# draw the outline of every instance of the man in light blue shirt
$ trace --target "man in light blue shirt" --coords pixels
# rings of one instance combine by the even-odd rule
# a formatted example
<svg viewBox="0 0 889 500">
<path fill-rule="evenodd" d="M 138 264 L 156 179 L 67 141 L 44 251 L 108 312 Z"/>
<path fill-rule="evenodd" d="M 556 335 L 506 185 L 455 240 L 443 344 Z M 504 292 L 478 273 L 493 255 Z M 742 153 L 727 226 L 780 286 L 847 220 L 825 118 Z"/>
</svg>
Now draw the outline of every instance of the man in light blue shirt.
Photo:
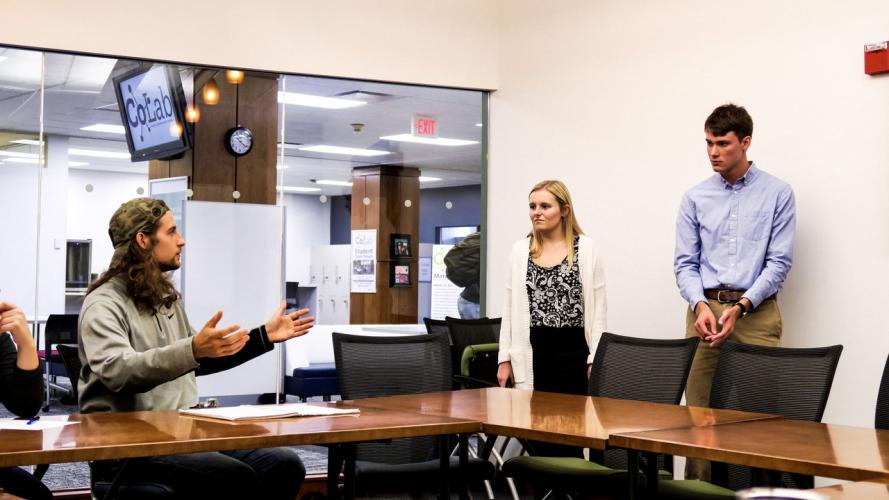
<svg viewBox="0 0 889 500">
<path fill-rule="evenodd" d="M 699 336 L 702 340 L 695 357 L 687 384 L 686 401 L 691 406 L 709 406 L 709 396 L 719 352 L 718 346 L 728 339 L 749 344 L 778 346 L 781 342 L 782 324 L 776 298 L 791 267 L 795 224 L 795 204 L 793 191 L 789 184 L 759 169 L 746 155 L 752 139 L 753 120 L 743 107 L 728 104 L 716 108 L 706 120 L 705 129 L 708 156 L 715 174 L 686 192 L 681 203 L 677 220 L 674 270 L 681 295 L 689 303 L 686 325 L 686 336 Z M 694 464 L 690 463 L 685 476 L 708 480 L 709 467 Z"/>
</svg>

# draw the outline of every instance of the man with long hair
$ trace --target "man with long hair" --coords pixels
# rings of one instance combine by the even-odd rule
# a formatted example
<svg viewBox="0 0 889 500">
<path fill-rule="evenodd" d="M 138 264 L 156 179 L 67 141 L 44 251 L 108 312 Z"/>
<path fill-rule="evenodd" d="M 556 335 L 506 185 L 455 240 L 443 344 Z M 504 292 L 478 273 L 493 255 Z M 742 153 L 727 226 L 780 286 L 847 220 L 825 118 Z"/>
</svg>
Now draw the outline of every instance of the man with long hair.
<svg viewBox="0 0 889 500">
<path fill-rule="evenodd" d="M 308 309 L 284 315 L 284 302 L 268 322 L 248 332 L 235 325 L 219 327 L 222 311 L 215 313 L 198 333 L 191 327 L 180 298 L 167 273 L 179 268 L 181 252 L 185 242 L 178 230 L 172 213 L 163 201 L 139 197 L 123 204 L 110 219 L 109 233 L 114 249 L 109 269 L 89 289 L 81 311 L 79 356 L 83 366 L 80 379 L 79 405 L 83 413 L 149 410 L 172 410 L 193 407 L 198 403 L 196 375 L 215 373 L 241 364 L 272 349 L 274 344 L 305 334 L 313 325 L 313 318 L 300 318 Z M 298 456 L 291 449 L 277 448 L 203 453 L 133 459 L 122 473 L 122 483 L 145 481 L 167 485 L 183 498 L 295 498 L 306 472 Z M 92 480 L 111 481 L 122 467 L 119 461 L 92 462 Z"/>
<path fill-rule="evenodd" d="M 730 338 L 737 342 L 759 345 L 777 346 L 781 344 L 782 324 L 776 297 L 792 265 L 795 212 L 794 194 L 790 185 L 760 169 L 746 157 L 752 140 L 753 120 L 744 108 L 733 104 L 727 104 L 716 108 L 706 120 L 704 128 L 708 157 L 715 174 L 687 191 L 681 203 L 677 220 L 674 270 L 681 295 L 689 305 L 686 321 L 686 337 L 700 336 L 702 342 L 696 353 L 687 384 L 686 401 L 691 406 L 707 406 L 721 344 Z M 686 477 L 709 480 L 709 463 L 689 460 Z"/>
</svg>

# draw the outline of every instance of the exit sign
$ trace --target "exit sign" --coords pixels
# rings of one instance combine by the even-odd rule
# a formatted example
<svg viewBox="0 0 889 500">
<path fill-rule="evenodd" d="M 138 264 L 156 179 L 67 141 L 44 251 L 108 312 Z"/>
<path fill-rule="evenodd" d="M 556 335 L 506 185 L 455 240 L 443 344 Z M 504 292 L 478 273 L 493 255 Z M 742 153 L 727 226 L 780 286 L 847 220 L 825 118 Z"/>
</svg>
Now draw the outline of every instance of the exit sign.
<svg viewBox="0 0 889 500">
<path fill-rule="evenodd" d="M 434 117 L 427 115 L 421 115 L 415 114 L 412 121 L 411 134 L 416 137 L 437 138 L 439 133 L 437 119 Z"/>
</svg>

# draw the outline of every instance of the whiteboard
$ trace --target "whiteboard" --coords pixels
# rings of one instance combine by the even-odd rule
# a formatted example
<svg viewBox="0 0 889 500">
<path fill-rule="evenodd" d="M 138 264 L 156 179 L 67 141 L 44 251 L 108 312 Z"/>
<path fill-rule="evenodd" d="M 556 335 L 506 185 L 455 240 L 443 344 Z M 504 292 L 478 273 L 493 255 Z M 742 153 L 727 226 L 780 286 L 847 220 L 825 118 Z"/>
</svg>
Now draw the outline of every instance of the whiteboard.
<svg viewBox="0 0 889 500">
<path fill-rule="evenodd" d="M 248 330 L 265 323 L 277 309 L 283 297 L 282 235 L 283 211 L 279 206 L 221 202 L 187 201 L 183 212 L 186 244 L 182 261 L 182 292 L 186 312 L 194 328 L 199 331 L 210 317 L 218 310 L 224 311 L 220 326 L 236 324 Z M 278 350 L 273 350 L 238 367 L 216 374 L 198 377 L 198 389 L 200 397 L 268 393 L 275 392 L 277 377 L 275 356 Z"/>
</svg>

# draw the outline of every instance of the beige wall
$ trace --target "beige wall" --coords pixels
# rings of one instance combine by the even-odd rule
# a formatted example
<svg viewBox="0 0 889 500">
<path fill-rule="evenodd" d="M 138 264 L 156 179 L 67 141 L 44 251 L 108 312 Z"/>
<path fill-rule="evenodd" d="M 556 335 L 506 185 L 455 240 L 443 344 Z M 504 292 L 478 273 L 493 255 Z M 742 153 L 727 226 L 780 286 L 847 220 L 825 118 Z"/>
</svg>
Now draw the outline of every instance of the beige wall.
<svg viewBox="0 0 889 500">
<path fill-rule="evenodd" d="M 863 75 L 862 44 L 889 38 L 889 4 L 883 0 L 832 1 L 753 0 L 744 2 L 630 0 L 413 2 L 392 0 L 372 2 L 318 1 L 277 1 L 271 9 L 241 9 L 236 2 L 214 2 L 216 13 L 204 15 L 187 2 L 153 2 L 179 14 L 177 24 L 162 25 L 156 16 L 139 18 L 116 2 L 91 2 L 89 13 L 77 2 L 6 2 L 0 42 L 200 63 L 384 80 L 499 89 L 492 97 L 489 202 L 489 312 L 499 312 L 508 246 L 527 231 L 525 197 L 528 187 L 543 177 L 561 177 L 571 186 L 582 226 L 596 239 L 607 264 L 610 331 L 636 336 L 675 337 L 682 334 L 684 309 L 671 273 L 675 213 L 683 191 L 709 174 L 703 145 L 702 122 L 712 108 L 729 100 L 748 106 L 756 123 L 751 159 L 795 186 L 798 220 L 796 262 L 780 299 L 785 320 L 786 345 L 807 346 L 841 343 L 846 345 L 825 419 L 829 421 L 872 426 L 877 383 L 889 348 L 889 329 L 881 314 L 889 300 L 889 78 Z"/>
<path fill-rule="evenodd" d="M 712 108 L 729 100 L 745 105 L 755 119 L 755 133 L 749 156 L 764 169 L 793 184 L 798 213 L 795 263 L 780 299 L 787 346 L 845 345 L 825 420 L 873 426 L 874 400 L 889 346 L 889 327 L 881 315 L 889 303 L 889 97 L 889 77 L 873 78 L 863 74 L 863 44 L 889 38 L 889 3 L 879 0 L 847 2 L 754 0 L 746 2 L 628 0 L 623 2 L 579 1 L 572 2 L 504 1 L 498 90 L 492 97 L 489 181 L 489 314 L 495 315 L 503 301 L 497 288 L 506 277 L 504 258 L 512 241 L 527 233 L 526 194 L 535 181 L 553 176 L 566 180 L 572 191 L 582 227 L 596 239 L 607 266 L 610 331 L 635 336 L 676 337 L 683 334 L 685 309 L 672 276 L 675 214 L 683 191 L 710 174 L 703 141 L 703 121 Z"/>
<path fill-rule="evenodd" d="M 130 3 L 108 0 L 77 2 L 62 0 L 4 0 L 0 43 L 211 65 L 330 76 L 336 76 L 485 89 L 496 88 L 497 2 L 472 0 L 416 2 L 409 0 L 296 0 L 212 1 L 158 0 L 146 3 Z"/>
</svg>

